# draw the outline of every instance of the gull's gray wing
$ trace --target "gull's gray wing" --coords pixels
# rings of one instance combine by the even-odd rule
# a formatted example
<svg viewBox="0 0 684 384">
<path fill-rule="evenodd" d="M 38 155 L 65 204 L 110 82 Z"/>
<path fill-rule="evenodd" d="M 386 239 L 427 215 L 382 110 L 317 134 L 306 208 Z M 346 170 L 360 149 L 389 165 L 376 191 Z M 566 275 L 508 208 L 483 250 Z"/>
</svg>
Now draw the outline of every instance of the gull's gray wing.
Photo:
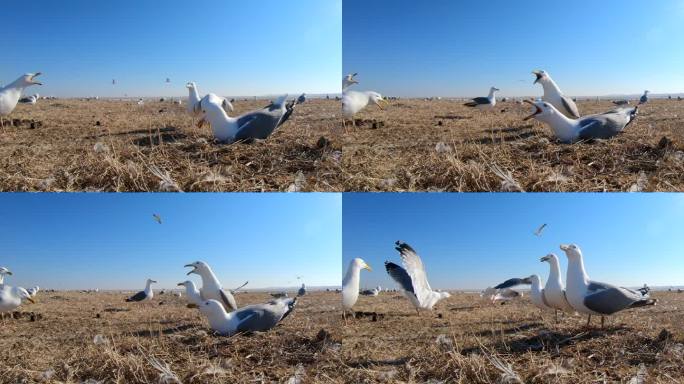
<svg viewBox="0 0 684 384">
<path fill-rule="evenodd" d="M 637 108 L 624 108 L 610 111 L 602 114 L 589 116 L 580 121 L 579 137 L 584 140 L 595 139 L 608 139 L 622 132 L 637 116 Z"/>
<path fill-rule="evenodd" d="M 426 298 L 433 292 L 429 284 L 424 266 L 420 257 L 412 247 L 401 241 L 397 241 L 395 249 L 400 252 L 400 256 L 406 271 L 410 277 L 414 291 L 413 292 L 420 303 L 423 303 Z"/>
<path fill-rule="evenodd" d="M 238 118 L 238 126 L 240 127 L 236 135 L 236 140 L 242 140 L 265 139 L 270 136 L 277 127 L 281 117 L 282 113 L 265 108 L 261 110 L 246 114 Z"/>
<path fill-rule="evenodd" d="M 578 119 L 581 117 L 578 109 L 575 102 L 570 98 L 567 97 L 563 95 L 561 95 L 561 97 L 562 103 L 565 109 L 570 115 L 572 117 L 576 119 Z"/>
<path fill-rule="evenodd" d="M 279 301 L 263 304 L 252 305 L 244 308 L 236 312 L 236 315 L 241 321 L 238 327 L 238 332 L 250 332 L 265 331 L 271 329 L 279 322 L 288 316 L 296 304 L 296 300 L 292 299 L 285 301 Z"/>
<path fill-rule="evenodd" d="M 584 299 L 584 305 L 589 309 L 595 312 L 605 315 L 609 315 L 631 307 L 646 305 L 652 301 L 646 296 L 638 292 L 629 289 L 596 282 L 590 282 L 589 289 L 589 294 Z"/>
<path fill-rule="evenodd" d="M 238 309 L 238 307 L 234 297 L 230 292 L 227 292 L 222 289 L 220 290 L 219 290 L 221 298 L 222 303 L 223 303 L 226 310 L 230 309 L 234 311 Z"/>
<path fill-rule="evenodd" d="M 394 263 L 385 261 L 385 265 L 387 273 L 400 285 L 402 289 L 410 293 L 414 293 L 413 285 L 410 277 L 405 269 Z"/>
<path fill-rule="evenodd" d="M 531 283 L 529 279 L 530 278 L 511 278 L 498 285 L 493 288 L 496 289 L 504 289 L 520 285 L 530 285 Z"/>
<path fill-rule="evenodd" d="M 479 97 L 472 99 L 472 101 L 464 104 L 466 106 L 474 107 L 478 105 L 483 105 L 490 104 L 490 102 L 489 98 L 485 97 Z"/>
<path fill-rule="evenodd" d="M 131 297 L 126 299 L 126 302 L 138 302 L 144 300 L 147 296 L 145 292 L 143 291 L 141 291 L 132 296 Z"/>
</svg>

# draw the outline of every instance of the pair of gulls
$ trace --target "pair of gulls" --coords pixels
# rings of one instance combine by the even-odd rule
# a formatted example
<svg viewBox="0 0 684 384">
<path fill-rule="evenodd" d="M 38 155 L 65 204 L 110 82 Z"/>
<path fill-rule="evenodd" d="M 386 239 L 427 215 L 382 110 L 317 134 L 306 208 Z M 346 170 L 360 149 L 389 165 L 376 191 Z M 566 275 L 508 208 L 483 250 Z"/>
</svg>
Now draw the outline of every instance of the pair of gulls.
<svg viewBox="0 0 684 384">
<path fill-rule="evenodd" d="M 34 292 L 32 295 L 28 290 L 21 287 L 17 287 L 6 285 L 4 282 L 5 277 L 13 274 L 7 267 L 0 267 L 0 314 L 4 319 L 4 314 L 11 312 L 20 307 L 25 300 L 35 304 L 33 297 L 38 292 L 38 287 L 32 288 Z"/>
<path fill-rule="evenodd" d="M 541 279 L 537 274 L 524 278 L 515 278 L 498 285 L 494 289 L 508 289 L 522 284 L 531 285 L 530 297 L 534 305 L 544 311 L 551 310 L 569 312 L 577 312 L 588 315 L 587 327 L 593 314 L 601 317 L 601 325 L 604 325 L 605 317 L 627 309 L 655 305 L 657 301 L 650 298 L 646 287 L 639 290 L 633 290 L 626 288 L 591 280 L 584 267 L 582 250 L 575 244 L 561 245 L 560 249 L 565 253 L 568 259 L 568 265 L 566 279 L 567 287 L 563 285 L 558 257 L 554 253 L 541 258 L 540 262 L 548 262 L 550 266 L 549 278 L 543 289 Z"/>
<path fill-rule="evenodd" d="M 292 114 L 296 105 L 305 101 L 305 94 L 287 104 L 287 94 L 280 97 L 264 108 L 235 117 L 228 116 L 235 109 L 228 99 L 210 93 L 201 98 L 195 82 L 191 82 L 186 85 L 189 91 L 189 97 L 187 109 L 192 116 L 199 117 L 198 128 L 206 122 L 210 124 L 214 136 L 219 142 L 232 143 L 238 141 L 248 142 L 257 139 L 262 140 L 267 138 L 278 128 L 287 121 Z"/>
<path fill-rule="evenodd" d="M 364 109 L 367 105 L 372 103 L 382 110 L 383 108 L 383 104 L 387 105 L 389 103 L 378 92 L 372 91 L 359 91 L 349 90 L 350 86 L 360 83 L 354 78 L 359 74 L 355 73 L 353 74 L 349 74 L 344 77 L 342 83 L 342 100 L 343 124 L 346 128 L 346 119 L 352 119 L 352 125 L 356 125 L 353 119 L 354 115 Z"/>
<path fill-rule="evenodd" d="M 296 305 L 296 298 L 274 300 L 264 304 L 251 305 L 239 308 L 233 295 L 229 290 L 225 290 L 209 265 L 201 260 L 184 266 L 192 268 L 187 274 L 198 274 L 202 280 L 202 288 L 198 289 L 192 280 L 177 284 L 186 288 L 186 295 L 192 307 L 198 308 L 202 314 L 206 316 L 212 329 L 219 334 L 229 336 L 239 333 L 266 331 L 272 328 L 289 315 Z M 157 281 L 148 279 L 144 290 L 131 297 L 126 301 L 147 301 L 152 299 L 153 295 L 151 284 Z"/>
<path fill-rule="evenodd" d="M 434 291 L 430 286 L 422 260 L 413 248 L 404 242 L 397 241 L 394 248 L 399 252 L 403 267 L 392 262 L 386 261 L 385 266 L 387 272 L 393 280 L 399 284 L 401 291 L 415 307 L 416 311 L 420 314 L 420 310 L 431 310 L 438 301 L 450 297 L 449 292 Z M 372 270 L 361 258 L 355 258 L 351 262 L 343 281 L 343 315 L 346 322 L 346 312 L 351 310 L 358 299 L 360 278 L 360 271 L 363 269 Z"/>
<path fill-rule="evenodd" d="M 21 98 L 24 89 L 30 86 L 37 85 L 42 85 L 42 83 L 36 81 L 36 77 L 41 76 L 40 72 L 36 73 L 27 73 L 8 85 L 0 89 L 0 126 L 5 126 L 1 116 L 8 116 L 16 107 Z M 34 100 L 33 104 L 35 104 Z"/>
</svg>

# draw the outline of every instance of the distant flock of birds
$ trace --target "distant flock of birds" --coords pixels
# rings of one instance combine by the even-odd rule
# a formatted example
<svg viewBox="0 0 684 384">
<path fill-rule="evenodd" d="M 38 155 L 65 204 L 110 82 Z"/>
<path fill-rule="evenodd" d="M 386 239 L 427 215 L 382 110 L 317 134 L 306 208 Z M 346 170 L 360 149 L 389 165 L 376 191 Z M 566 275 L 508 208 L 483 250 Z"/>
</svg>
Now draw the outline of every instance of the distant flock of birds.
<svg viewBox="0 0 684 384">
<path fill-rule="evenodd" d="M 587 326 L 590 324 L 591 316 L 601 316 L 601 327 L 606 317 L 627 309 L 656 305 L 656 300 L 649 297 L 650 289 L 646 286 L 638 290 L 615 286 L 590 279 L 584 267 L 582 250 L 575 244 L 564 245 L 559 246 L 568 258 L 568 267 L 566 277 L 567 286 L 563 284 L 558 257 L 554 253 L 543 257 L 539 261 L 549 263 L 550 267 L 549 277 L 544 287 L 538 274 L 523 278 L 513 278 L 483 292 L 482 296 L 493 302 L 510 300 L 522 295 L 513 287 L 527 285 L 531 286 L 531 302 L 542 311 L 555 311 L 557 319 L 558 311 L 588 315 Z M 414 249 L 404 242 L 397 241 L 395 249 L 399 252 L 403 267 L 389 261 L 385 261 L 386 272 L 399 286 L 402 293 L 410 302 L 420 315 L 420 310 L 431 310 L 439 301 L 451 297 L 449 292 L 434 290 L 430 287 L 422 260 Z M 360 271 L 365 270 L 372 271 L 371 267 L 361 258 L 354 258 L 350 263 L 343 280 L 343 318 L 347 322 L 346 313 L 352 311 L 359 297 Z"/>
</svg>

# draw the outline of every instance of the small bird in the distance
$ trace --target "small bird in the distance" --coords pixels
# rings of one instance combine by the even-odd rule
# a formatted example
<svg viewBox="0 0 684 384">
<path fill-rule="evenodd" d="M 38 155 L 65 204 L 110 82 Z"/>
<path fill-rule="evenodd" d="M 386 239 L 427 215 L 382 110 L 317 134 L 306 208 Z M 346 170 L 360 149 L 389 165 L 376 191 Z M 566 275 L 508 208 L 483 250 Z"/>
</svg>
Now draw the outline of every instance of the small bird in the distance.
<svg viewBox="0 0 684 384">
<path fill-rule="evenodd" d="M 162 220 L 160 216 L 161 215 L 159 215 L 155 213 L 154 215 L 153 213 L 153 217 L 155 221 L 159 224 L 162 224 Z"/>
<path fill-rule="evenodd" d="M 542 224 L 534 233 L 535 236 L 540 237 L 543 231 L 547 225 L 546 223 L 544 224 Z"/>
</svg>

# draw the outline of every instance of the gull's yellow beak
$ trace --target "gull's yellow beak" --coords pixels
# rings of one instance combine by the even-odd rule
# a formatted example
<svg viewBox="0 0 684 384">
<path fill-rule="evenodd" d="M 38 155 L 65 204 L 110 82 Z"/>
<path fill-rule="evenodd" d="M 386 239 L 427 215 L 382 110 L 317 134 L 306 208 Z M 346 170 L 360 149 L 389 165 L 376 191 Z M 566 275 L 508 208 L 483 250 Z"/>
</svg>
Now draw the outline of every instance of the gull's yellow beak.
<svg viewBox="0 0 684 384">
<path fill-rule="evenodd" d="M 389 102 L 384 99 L 379 99 L 376 105 L 377 105 L 379 109 L 384 110 L 383 104 L 386 108 L 389 104 Z"/>
<path fill-rule="evenodd" d="M 372 268 L 368 265 L 367 264 L 364 266 L 364 270 L 365 269 L 372 272 Z"/>
<path fill-rule="evenodd" d="M 26 299 L 33 304 L 37 303 L 36 302 L 34 299 L 29 297 L 29 298 Z"/>
</svg>

